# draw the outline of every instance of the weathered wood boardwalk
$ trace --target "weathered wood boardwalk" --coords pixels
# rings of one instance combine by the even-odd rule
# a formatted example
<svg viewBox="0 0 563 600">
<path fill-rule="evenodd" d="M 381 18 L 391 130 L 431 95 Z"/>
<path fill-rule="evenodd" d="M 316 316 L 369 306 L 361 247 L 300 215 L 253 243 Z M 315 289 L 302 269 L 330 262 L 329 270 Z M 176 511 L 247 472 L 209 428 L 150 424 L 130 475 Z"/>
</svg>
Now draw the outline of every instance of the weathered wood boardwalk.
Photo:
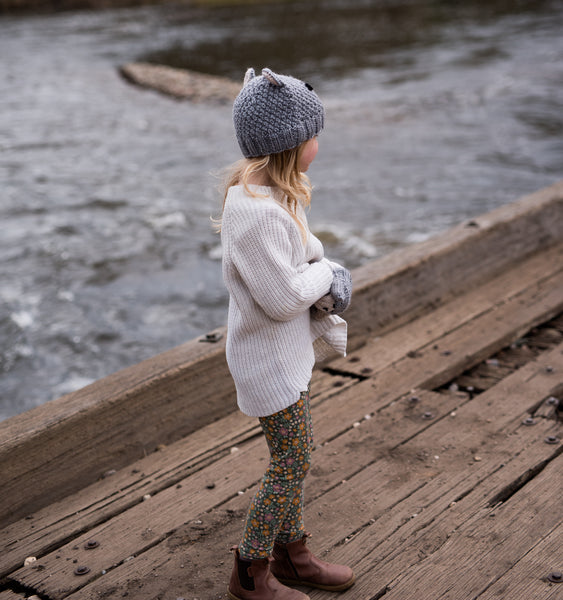
<svg viewBox="0 0 563 600">
<path fill-rule="evenodd" d="M 315 444 L 312 468 L 307 481 L 306 525 L 313 535 L 311 547 L 330 560 L 343 561 L 355 568 L 358 583 L 338 597 L 348 600 L 495 600 L 562 600 L 563 592 L 563 514 L 563 244 L 556 232 L 551 241 L 469 285 L 408 320 L 376 329 L 365 323 L 366 336 L 354 338 L 349 356 L 326 363 L 313 374 L 312 391 Z M 19 600 L 34 594 L 44 600 L 84 600 L 130 598 L 137 600 L 224 600 L 232 560 L 228 548 L 238 541 L 247 505 L 265 466 L 268 451 L 255 421 L 233 411 L 102 477 L 98 471 L 90 484 L 40 506 L 27 516 L 15 515 L 1 531 L 0 600 Z M 307 590 L 312 600 L 336 597 L 329 592 Z M 22 566 L 28 556 L 38 557 L 29 566 Z"/>
</svg>

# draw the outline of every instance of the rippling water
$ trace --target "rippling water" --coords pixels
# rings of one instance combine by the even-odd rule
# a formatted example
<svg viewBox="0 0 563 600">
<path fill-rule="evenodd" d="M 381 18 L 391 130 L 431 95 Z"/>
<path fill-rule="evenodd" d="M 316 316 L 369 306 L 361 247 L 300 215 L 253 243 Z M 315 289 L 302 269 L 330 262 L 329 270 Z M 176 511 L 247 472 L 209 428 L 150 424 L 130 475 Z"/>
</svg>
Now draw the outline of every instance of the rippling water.
<svg viewBox="0 0 563 600">
<path fill-rule="evenodd" d="M 185 104 L 129 85 L 118 76 L 117 66 L 137 59 L 166 63 L 240 79 L 248 64 L 288 72 L 311 82 L 326 103 L 328 120 L 318 157 L 309 174 L 316 186 L 310 220 L 313 229 L 324 239 L 327 254 L 353 267 L 556 181 L 563 173 L 563 2 L 326 0 L 276 5 L 205 9 L 195 5 L 0 17 L 0 419 L 21 412 L 203 333 L 225 322 L 227 297 L 221 281 L 219 244 L 208 219 L 220 206 L 215 172 L 238 158 L 228 106 Z"/>
</svg>

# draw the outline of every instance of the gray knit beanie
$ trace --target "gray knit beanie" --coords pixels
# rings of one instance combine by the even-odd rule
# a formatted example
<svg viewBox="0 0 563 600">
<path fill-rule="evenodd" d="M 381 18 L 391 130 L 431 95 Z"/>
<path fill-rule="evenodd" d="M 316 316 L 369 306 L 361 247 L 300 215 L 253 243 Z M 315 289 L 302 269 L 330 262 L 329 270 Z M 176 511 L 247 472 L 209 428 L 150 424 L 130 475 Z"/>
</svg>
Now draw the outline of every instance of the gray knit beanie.
<svg viewBox="0 0 563 600">
<path fill-rule="evenodd" d="M 257 76 L 251 67 L 246 73 L 243 87 L 235 100 L 233 108 L 233 117 L 237 139 L 243 155 L 248 158 L 269 155 L 294 148 L 319 134 L 324 125 L 324 109 L 320 100 L 310 85 L 298 79 L 288 76 L 275 74 L 270 69 L 264 68 L 261 76 Z"/>
</svg>

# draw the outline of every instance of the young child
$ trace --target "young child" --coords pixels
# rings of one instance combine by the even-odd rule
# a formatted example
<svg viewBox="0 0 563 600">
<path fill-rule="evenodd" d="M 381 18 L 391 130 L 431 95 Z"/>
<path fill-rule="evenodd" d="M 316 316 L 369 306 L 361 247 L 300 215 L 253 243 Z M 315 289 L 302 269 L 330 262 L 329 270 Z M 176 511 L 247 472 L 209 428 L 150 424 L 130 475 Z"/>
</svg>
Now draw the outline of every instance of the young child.
<svg viewBox="0 0 563 600">
<path fill-rule="evenodd" d="M 349 271 L 324 258 L 322 244 L 308 229 L 305 211 L 310 202 L 311 188 L 306 173 L 318 150 L 317 136 L 324 126 L 324 108 L 309 83 L 264 69 L 259 77 L 250 68 L 232 110 L 238 143 L 245 158 L 234 167 L 227 184 L 221 221 L 224 280 L 230 295 L 226 352 L 228 364 L 236 386 L 238 406 L 243 413 L 259 418 L 272 457 L 250 507 L 240 545 L 234 548 L 236 558 L 228 590 L 230 600 L 308 600 L 308 595 L 284 585 L 306 585 L 336 592 L 349 588 L 355 580 L 352 570 L 345 566 L 329 564 L 314 556 L 306 545 L 307 537 L 303 523 L 303 482 L 309 467 L 313 440 L 308 388 L 315 360 L 323 359 L 331 352 L 346 353 L 346 323 L 338 315 L 349 306 L 352 285 Z"/>
</svg>

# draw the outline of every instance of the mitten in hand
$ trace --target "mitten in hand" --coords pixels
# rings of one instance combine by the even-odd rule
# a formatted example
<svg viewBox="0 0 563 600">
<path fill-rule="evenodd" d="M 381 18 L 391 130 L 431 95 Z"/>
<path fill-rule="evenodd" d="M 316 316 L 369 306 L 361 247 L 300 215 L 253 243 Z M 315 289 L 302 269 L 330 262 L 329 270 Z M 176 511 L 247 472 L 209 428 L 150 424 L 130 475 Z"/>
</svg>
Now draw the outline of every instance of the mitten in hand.
<svg viewBox="0 0 563 600">
<path fill-rule="evenodd" d="M 334 305 L 333 314 L 339 314 L 345 311 L 350 305 L 352 293 L 352 280 L 350 271 L 342 267 L 339 267 L 333 271 L 333 281 L 329 292 L 334 301 Z"/>
<path fill-rule="evenodd" d="M 316 318 L 320 318 L 324 315 L 329 314 L 339 314 L 345 311 L 348 307 L 351 300 L 352 286 L 351 273 L 346 269 L 340 266 L 333 270 L 333 281 L 329 293 L 318 300 L 313 306 L 312 315 Z"/>
</svg>

